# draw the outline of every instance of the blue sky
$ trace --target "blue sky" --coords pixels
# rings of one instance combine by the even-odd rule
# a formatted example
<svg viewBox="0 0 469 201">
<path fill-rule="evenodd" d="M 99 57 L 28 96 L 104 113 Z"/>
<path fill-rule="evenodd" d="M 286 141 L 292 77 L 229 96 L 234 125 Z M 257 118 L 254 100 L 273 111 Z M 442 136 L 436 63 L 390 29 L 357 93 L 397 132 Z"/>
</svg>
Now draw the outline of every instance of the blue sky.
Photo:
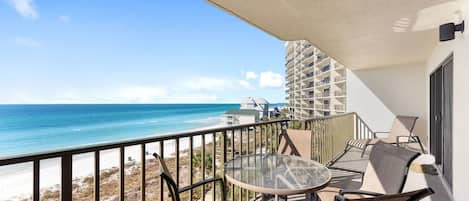
<svg viewBox="0 0 469 201">
<path fill-rule="evenodd" d="M 246 96 L 261 96 L 272 102 L 284 102 L 284 42 L 216 8 L 202 0 L 182 1 L 116 1 L 106 0 L 94 1 L 90 0 L 62 1 L 27 0 L 0 0 L 0 76 L 0 103 L 209 103 L 236 103 Z"/>
</svg>

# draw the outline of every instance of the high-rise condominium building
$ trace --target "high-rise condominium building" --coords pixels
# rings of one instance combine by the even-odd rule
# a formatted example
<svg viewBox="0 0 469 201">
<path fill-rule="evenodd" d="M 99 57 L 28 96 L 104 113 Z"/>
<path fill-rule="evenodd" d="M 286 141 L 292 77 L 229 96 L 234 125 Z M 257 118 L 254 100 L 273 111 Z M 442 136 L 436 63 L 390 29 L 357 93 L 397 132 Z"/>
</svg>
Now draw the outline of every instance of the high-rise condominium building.
<svg viewBox="0 0 469 201">
<path fill-rule="evenodd" d="M 299 41 L 290 41 L 285 43 L 286 51 L 286 97 L 287 107 L 289 111 L 290 118 L 297 119 L 305 119 L 320 116 L 327 116 L 346 112 L 346 68 L 307 41 L 301 40 Z"/>
</svg>

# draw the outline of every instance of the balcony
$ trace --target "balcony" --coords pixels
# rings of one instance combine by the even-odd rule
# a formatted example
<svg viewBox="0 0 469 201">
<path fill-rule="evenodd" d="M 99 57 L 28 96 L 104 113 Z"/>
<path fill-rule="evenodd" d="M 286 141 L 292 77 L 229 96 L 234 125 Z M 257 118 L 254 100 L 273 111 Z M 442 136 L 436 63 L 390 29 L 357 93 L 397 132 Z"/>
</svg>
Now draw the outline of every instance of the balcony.
<svg viewBox="0 0 469 201">
<path fill-rule="evenodd" d="M 311 150 L 311 159 L 326 165 L 363 171 L 367 164 L 368 151 L 363 158 L 360 151 L 350 151 L 339 157 L 342 152 L 347 141 L 351 139 L 361 139 L 370 138 L 373 134 L 365 122 L 355 112 L 340 115 L 302 120 L 281 120 L 189 132 L 142 139 L 96 145 L 72 149 L 14 157 L 0 159 L 0 165 L 3 169 L 15 165 L 25 166 L 24 171 L 30 171 L 32 176 L 29 183 L 24 186 L 32 185 L 32 194 L 28 195 L 31 200 L 52 199 L 65 201 L 76 200 L 139 200 L 171 200 L 167 188 L 159 177 L 158 172 L 159 166 L 151 155 L 155 152 L 163 156 L 178 185 L 183 186 L 189 185 L 206 178 L 223 177 L 223 163 L 240 155 L 264 153 L 274 153 L 278 148 L 278 138 L 282 130 L 282 123 L 288 123 L 288 128 L 305 129 L 312 130 L 314 134 Z M 61 181 L 56 188 L 41 186 L 41 180 L 48 179 L 41 177 L 42 168 L 41 164 L 50 159 L 59 160 L 57 169 Z M 181 196 L 183 199 L 202 200 L 221 200 L 220 188 L 212 185 L 206 185 Z M 95 172 L 77 179 L 74 174 L 81 170 L 73 169 L 76 158 L 84 154 L 92 156 L 89 164 Z M 257 195 L 253 192 L 241 190 L 233 185 L 228 185 L 227 192 L 228 200 L 251 200 Z M 101 168 L 104 157 L 109 151 L 113 151 L 114 160 L 119 162 L 115 166 L 108 169 Z M 413 186 L 423 175 L 421 173 L 410 171 L 408 185 Z M 359 174 L 340 175 L 344 178 L 358 178 Z M 433 185 L 441 185 L 436 182 L 438 176 L 424 175 L 433 177 Z M 312 113 L 304 112 L 306 116 Z"/>
<path fill-rule="evenodd" d="M 337 76 L 339 77 L 335 77 L 334 80 L 336 82 L 341 82 L 346 80 L 346 77 L 344 76 Z"/>
<path fill-rule="evenodd" d="M 346 92 L 342 90 L 340 91 L 336 91 L 334 92 L 334 96 L 339 97 L 347 95 L 346 94 Z"/>
<path fill-rule="evenodd" d="M 345 106 L 343 105 L 334 105 L 334 109 L 337 111 L 345 111 Z"/>
</svg>

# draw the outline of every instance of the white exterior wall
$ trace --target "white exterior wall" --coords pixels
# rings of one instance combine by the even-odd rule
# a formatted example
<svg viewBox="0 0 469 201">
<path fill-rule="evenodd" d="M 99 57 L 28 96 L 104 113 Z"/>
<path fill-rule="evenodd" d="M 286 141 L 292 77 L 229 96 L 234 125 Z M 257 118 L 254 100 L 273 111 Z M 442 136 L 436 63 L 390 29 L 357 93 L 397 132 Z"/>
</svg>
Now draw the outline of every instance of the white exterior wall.
<svg viewBox="0 0 469 201">
<path fill-rule="evenodd" d="M 357 70 L 348 70 L 347 75 L 347 112 L 357 112 L 373 131 L 389 131 L 389 130 L 396 115 L 419 116 L 414 132 L 413 133 L 421 137 L 423 142 L 426 142 L 427 124 L 427 107 L 425 106 L 426 98 L 425 89 L 426 85 L 425 72 L 425 64 L 410 64 L 404 65 Z"/>
<path fill-rule="evenodd" d="M 469 180 L 469 147 L 469 77 L 469 29 L 469 0 L 465 0 L 463 1 L 459 1 L 461 4 L 466 23 L 466 30 L 464 34 L 456 33 L 456 39 L 451 41 L 444 42 L 440 42 L 433 52 L 426 65 L 427 92 L 426 96 L 429 97 L 429 88 L 428 84 L 430 74 L 453 52 L 453 68 L 454 72 L 453 77 L 453 194 L 456 201 L 463 201 L 468 199 L 467 190 L 467 183 Z M 426 103 L 429 108 L 429 98 Z"/>
<path fill-rule="evenodd" d="M 256 121 L 255 116 L 251 115 L 241 115 L 237 116 L 238 119 L 240 124 L 248 124 L 255 123 Z"/>
<path fill-rule="evenodd" d="M 239 115 L 229 114 L 224 116 L 227 122 L 227 124 L 231 125 L 247 124 L 256 123 L 257 120 L 255 115 Z"/>
</svg>

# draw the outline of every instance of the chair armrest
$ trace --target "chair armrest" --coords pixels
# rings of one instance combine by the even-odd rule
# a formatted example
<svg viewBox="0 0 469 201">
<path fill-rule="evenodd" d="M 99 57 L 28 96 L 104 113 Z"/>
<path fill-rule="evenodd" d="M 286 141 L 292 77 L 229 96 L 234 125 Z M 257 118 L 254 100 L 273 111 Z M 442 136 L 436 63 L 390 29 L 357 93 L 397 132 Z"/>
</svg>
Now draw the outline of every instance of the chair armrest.
<svg viewBox="0 0 469 201">
<path fill-rule="evenodd" d="M 371 197 L 379 196 L 383 195 L 383 194 L 371 192 L 358 190 L 340 190 L 338 195 L 335 195 L 334 200 L 335 201 L 349 201 L 349 199 L 346 199 L 346 194 L 364 195 L 373 196 Z"/>
<path fill-rule="evenodd" d="M 221 184 L 222 192 L 222 200 L 225 200 L 226 196 L 225 195 L 225 184 L 223 179 L 221 178 L 209 178 L 211 179 L 206 179 L 206 180 L 195 183 L 189 186 L 183 187 L 178 190 L 180 194 L 181 193 L 190 190 L 203 185 L 208 184 L 213 182 L 214 183 L 219 182 Z"/>
<path fill-rule="evenodd" d="M 361 174 L 364 174 L 364 172 L 350 169 L 343 168 L 337 167 L 328 166 L 330 167 L 326 167 L 329 169 L 338 170 L 350 172 Z"/>
<path fill-rule="evenodd" d="M 344 195 L 349 194 L 356 195 L 360 195 L 377 196 L 381 196 L 385 194 L 383 194 L 374 192 L 359 190 L 341 190 L 340 189 L 339 194 L 343 196 Z"/>
<path fill-rule="evenodd" d="M 413 137 L 409 135 L 403 135 L 401 136 L 396 136 L 396 143 L 400 143 L 400 138 L 408 138 L 410 142 L 410 139 Z"/>
<path fill-rule="evenodd" d="M 373 132 L 373 137 L 376 138 L 377 138 L 377 135 L 375 134 L 384 133 L 389 133 L 389 131 L 376 131 L 378 132 Z"/>
</svg>

